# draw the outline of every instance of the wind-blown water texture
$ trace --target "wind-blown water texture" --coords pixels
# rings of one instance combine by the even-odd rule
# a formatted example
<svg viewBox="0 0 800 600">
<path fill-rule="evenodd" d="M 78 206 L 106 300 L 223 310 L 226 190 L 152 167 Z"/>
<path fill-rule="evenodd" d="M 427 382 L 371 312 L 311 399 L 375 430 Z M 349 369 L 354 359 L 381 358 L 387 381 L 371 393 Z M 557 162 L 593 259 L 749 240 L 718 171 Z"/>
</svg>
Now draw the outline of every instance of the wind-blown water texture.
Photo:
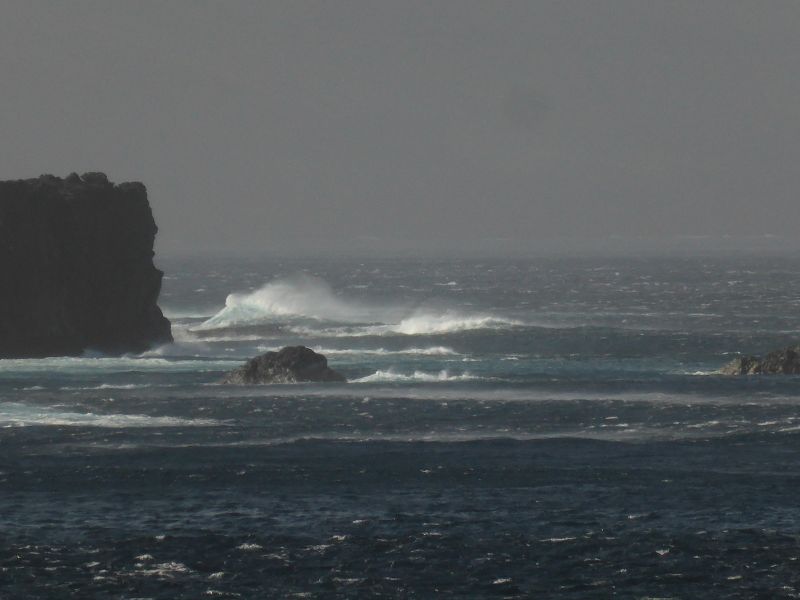
<svg viewBox="0 0 800 600">
<path fill-rule="evenodd" d="M 790 598 L 798 596 L 800 548 L 800 390 L 798 378 L 725 378 L 713 373 L 737 351 L 760 353 L 800 338 L 800 259 L 733 260 L 390 261 L 175 261 L 160 265 L 167 274 L 162 302 L 173 321 L 176 342 L 137 356 L 0 360 L 0 598 L 409 598 L 446 597 L 473 598 Z M 223 373 L 260 352 L 299 342 L 322 352 L 351 384 L 219 385 Z"/>
</svg>

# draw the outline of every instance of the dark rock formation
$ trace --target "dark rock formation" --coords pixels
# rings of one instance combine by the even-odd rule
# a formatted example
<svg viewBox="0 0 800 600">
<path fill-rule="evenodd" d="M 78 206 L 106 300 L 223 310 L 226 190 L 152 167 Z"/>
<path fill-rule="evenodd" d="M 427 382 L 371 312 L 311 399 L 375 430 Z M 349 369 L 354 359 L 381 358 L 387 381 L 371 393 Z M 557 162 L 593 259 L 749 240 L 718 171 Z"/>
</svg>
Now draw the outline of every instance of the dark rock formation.
<svg viewBox="0 0 800 600">
<path fill-rule="evenodd" d="M 89 349 L 110 353 L 140 352 L 155 344 L 172 340 L 170 324 L 157 305 L 162 275 L 153 265 L 153 245 L 157 230 L 144 186 L 140 183 L 111 184 L 103 173 L 89 173 L 79 176 L 74 173 L 63 179 L 48 174 L 35 179 L 0 182 L 0 357 L 35 357 L 80 354 Z"/>
<path fill-rule="evenodd" d="M 720 370 L 720 374 L 731 375 L 783 374 L 800 374 L 800 345 L 777 350 L 769 353 L 763 358 L 752 356 L 744 356 L 736 358 Z"/>
<path fill-rule="evenodd" d="M 283 347 L 279 352 L 268 352 L 251 359 L 241 367 L 228 373 L 221 383 L 230 384 L 254 384 L 277 383 L 314 382 L 346 382 L 343 376 L 327 366 L 327 359 L 323 356 L 304 346 Z"/>
</svg>

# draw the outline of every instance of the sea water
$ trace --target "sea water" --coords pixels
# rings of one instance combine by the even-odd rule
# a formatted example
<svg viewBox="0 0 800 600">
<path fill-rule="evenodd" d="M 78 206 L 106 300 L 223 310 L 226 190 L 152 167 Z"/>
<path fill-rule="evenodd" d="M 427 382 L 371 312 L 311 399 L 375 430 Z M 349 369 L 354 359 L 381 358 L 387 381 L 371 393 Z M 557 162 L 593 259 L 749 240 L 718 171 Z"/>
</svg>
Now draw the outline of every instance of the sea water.
<svg viewBox="0 0 800 600">
<path fill-rule="evenodd" d="M 745 259 L 581 259 L 452 261 L 388 260 L 161 260 L 165 275 L 161 304 L 173 324 L 175 343 L 131 356 L 0 360 L 0 598 L 531 598 L 791 598 L 800 596 L 800 379 L 793 377 L 724 377 L 713 373 L 739 352 L 762 353 L 800 339 L 800 258 Z M 350 383 L 226 387 L 218 383 L 224 373 L 258 353 L 300 343 L 322 353 Z"/>
</svg>

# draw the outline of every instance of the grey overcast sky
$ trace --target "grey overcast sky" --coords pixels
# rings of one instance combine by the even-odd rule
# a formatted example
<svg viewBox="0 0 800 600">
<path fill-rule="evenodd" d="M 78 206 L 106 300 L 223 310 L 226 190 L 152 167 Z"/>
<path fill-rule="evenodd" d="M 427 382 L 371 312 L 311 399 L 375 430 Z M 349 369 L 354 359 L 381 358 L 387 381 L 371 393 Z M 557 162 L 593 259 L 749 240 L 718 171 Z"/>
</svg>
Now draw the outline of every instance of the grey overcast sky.
<svg viewBox="0 0 800 600">
<path fill-rule="evenodd" d="M 0 5 L 0 179 L 101 170 L 114 181 L 141 180 L 147 185 L 160 228 L 158 249 L 168 255 L 213 252 L 260 253 L 525 253 L 548 249 L 592 251 L 609 243 L 631 250 L 725 240 L 740 247 L 797 243 L 800 213 L 800 1 L 669 1 L 323 1 L 3 1 Z"/>
</svg>

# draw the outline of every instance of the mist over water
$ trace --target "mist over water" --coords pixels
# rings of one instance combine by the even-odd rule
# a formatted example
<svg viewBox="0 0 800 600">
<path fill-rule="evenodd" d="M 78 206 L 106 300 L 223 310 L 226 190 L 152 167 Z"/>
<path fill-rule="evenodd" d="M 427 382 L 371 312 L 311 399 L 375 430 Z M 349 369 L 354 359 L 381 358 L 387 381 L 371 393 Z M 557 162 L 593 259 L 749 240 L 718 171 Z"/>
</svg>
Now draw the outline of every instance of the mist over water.
<svg viewBox="0 0 800 600">
<path fill-rule="evenodd" d="M 249 293 L 232 293 L 227 296 L 224 308 L 203 323 L 201 327 L 212 329 L 227 326 L 259 322 L 278 317 L 306 317 L 314 319 L 349 322 L 363 320 L 378 320 L 377 315 L 390 313 L 391 309 L 379 311 L 336 296 L 332 288 L 321 278 L 303 274 L 295 275 L 274 280 Z M 370 314 L 375 314 L 375 319 L 368 319 Z"/>
<path fill-rule="evenodd" d="M 289 277 L 276 279 L 249 293 L 230 293 L 225 300 L 225 307 L 192 330 L 205 332 L 220 329 L 232 330 L 237 328 L 284 322 L 294 324 L 290 329 L 298 334 L 310 336 L 317 334 L 326 337 L 353 337 L 387 335 L 430 335 L 477 329 L 489 329 L 515 326 L 524 324 L 516 320 L 485 314 L 471 314 L 445 307 L 433 308 L 387 303 L 370 303 L 336 294 L 330 285 L 322 279 L 304 274 L 296 274 Z M 441 284 L 448 286 L 456 282 Z"/>
<path fill-rule="evenodd" d="M 6 517 L 0 549 L 0 589 L 11 597 L 61 597 L 73 587 L 103 597 L 191 598 L 227 594 L 231 597 L 423 597 L 445 588 L 462 597 L 585 597 L 592 594 L 640 597 L 750 597 L 795 588 L 797 460 L 800 443 L 800 398 L 795 377 L 730 378 L 714 372 L 739 351 L 761 353 L 796 340 L 799 330 L 800 262 L 793 260 L 597 260 L 515 261 L 252 261 L 230 260 L 166 261 L 162 304 L 172 317 L 176 342 L 135 356 L 0 360 L 0 509 Z M 326 355 L 330 365 L 349 379 L 348 384 L 219 385 L 224 373 L 259 353 L 301 343 Z"/>
</svg>

